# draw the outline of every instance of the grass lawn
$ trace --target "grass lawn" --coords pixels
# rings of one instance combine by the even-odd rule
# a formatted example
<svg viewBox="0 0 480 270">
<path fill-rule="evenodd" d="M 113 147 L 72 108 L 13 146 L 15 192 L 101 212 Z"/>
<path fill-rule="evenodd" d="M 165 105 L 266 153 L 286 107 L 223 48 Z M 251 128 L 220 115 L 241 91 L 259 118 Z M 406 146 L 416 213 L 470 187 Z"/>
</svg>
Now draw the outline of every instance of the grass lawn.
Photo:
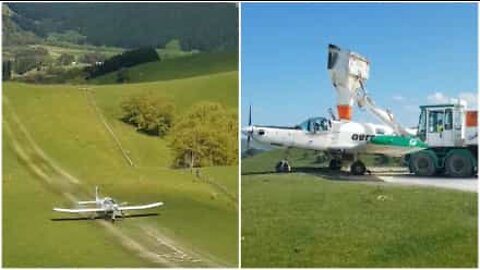
<svg viewBox="0 0 480 270">
<path fill-rule="evenodd" d="M 302 173 L 276 174 L 268 172 L 278 158 L 277 154 L 264 153 L 242 160 L 242 234 L 242 267 L 476 267 L 478 250 L 477 239 L 477 194 L 464 192 L 430 188 L 390 186 L 382 183 L 371 182 L 356 183 L 341 181 L 326 180 L 317 176 Z"/>
</svg>

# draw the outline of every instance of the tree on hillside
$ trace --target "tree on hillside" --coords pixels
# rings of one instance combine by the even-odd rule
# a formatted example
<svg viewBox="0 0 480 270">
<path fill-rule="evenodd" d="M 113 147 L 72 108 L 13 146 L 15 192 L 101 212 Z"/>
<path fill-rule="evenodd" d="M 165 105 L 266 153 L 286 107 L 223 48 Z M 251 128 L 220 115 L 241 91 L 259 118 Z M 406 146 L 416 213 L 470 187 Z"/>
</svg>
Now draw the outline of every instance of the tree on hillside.
<svg viewBox="0 0 480 270">
<path fill-rule="evenodd" d="M 11 61 L 10 60 L 6 60 L 2 62 L 2 79 L 3 81 L 7 81 L 11 79 L 12 65 Z"/>
<path fill-rule="evenodd" d="M 175 153 L 175 166 L 180 167 L 198 167 L 218 165 L 232 165 L 237 163 L 238 159 L 238 137 L 237 114 L 224 108 L 221 104 L 212 102 L 202 102 L 195 105 L 175 122 L 171 132 L 172 137 L 171 146 Z"/>
<path fill-rule="evenodd" d="M 48 42 L 52 44 L 65 43 L 84 44 L 86 40 L 86 36 L 82 35 L 78 31 L 74 30 L 67 30 L 66 32 L 60 33 L 55 32 L 53 33 L 49 33 L 46 39 L 47 41 Z"/>
<path fill-rule="evenodd" d="M 32 69 L 37 68 L 37 69 L 51 61 L 48 50 L 44 48 L 40 47 L 31 48 L 24 48 L 14 51 L 14 63 L 13 68 L 15 72 L 19 74 L 23 74 L 28 71 Z"/>
<path fill-rule="evenodd" d="M 93 65 L 94 65 L 97 63 L 103 62 L 104 60 L 108 58 L 103 54 L 99 52 L 89 52 L 79 57 L 79 62 L 88 64 Z"/>
<path fill-rule="evenodd" d="M 154 135 L 162 137 L 168 133 L 172 125 L 175 111 L 175 106 L 171 99 L 164 97 L 153 96 L 144 94 L 145 95 L 139 95 L 133 96 L 121 103 L 121 107 L 123 112 L 122 120 L 125 122 L 136 126 L 137 130 L 144 132 L 150 135 Z"/>
<path fill-rule="evenodd" d="M 86 70 L 89 74 L 89 78 L 93 78 L 112 72 L 119 70 L 122 68 L 126 68 L 148 62 L 159 61 L 160 59 L 155 49 L 150 47 L 140 48 L 132 50 L 125 51 L 120 54 L 114 56 L 105 60 L 102 64 L 98 65 L 91 66 L 86 68 Z"/>
</svg>

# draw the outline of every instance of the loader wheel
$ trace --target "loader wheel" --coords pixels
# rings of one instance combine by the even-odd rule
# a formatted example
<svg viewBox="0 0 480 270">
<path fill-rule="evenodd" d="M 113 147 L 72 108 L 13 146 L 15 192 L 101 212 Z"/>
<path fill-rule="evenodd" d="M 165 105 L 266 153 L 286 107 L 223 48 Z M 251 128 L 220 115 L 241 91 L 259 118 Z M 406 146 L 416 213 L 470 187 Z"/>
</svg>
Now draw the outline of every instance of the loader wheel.
<svg viewBox="0 0 480 270">
<path fill-rule="evenodd" d="M 432 176 L 434 175 L 436 170 L 434 162 L 432 158 L 429 154 L 421 152 L 414 154 L 411 158 L 412 171 L 413 171 L 415 175 L 420 176 Z"/>
<path fill-rule="evenodd" d="M 447 174 L 451 177 L 469 177 L 473 175 L 473 169 L 472 164 L 469 158 L 466 156 L 459 154 L 452 154 L 446 161 L 446 170 Z"/>
<path fill-rule="evenodd" d="M 366 168 L 363 162 L 359 161 L 355 161 L 355 162 L 351 164 L 350 170 L 353 175 L 364 175 L 366 171 Z"/>
</svg>

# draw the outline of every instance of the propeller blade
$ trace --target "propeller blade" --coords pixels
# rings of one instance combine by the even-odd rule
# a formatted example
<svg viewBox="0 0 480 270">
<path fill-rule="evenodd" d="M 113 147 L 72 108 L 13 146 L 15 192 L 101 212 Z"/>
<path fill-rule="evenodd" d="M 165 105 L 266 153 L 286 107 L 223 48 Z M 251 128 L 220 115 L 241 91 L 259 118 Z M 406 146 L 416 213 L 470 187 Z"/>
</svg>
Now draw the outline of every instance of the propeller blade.
<svg viewBox="0 0 480 270">
<path fill-rule="evenodd" d="M 248 126 L 251 126 L 252 124 L 252 108 L 250 104 L 249 109 L 249 113 Z"/>
<path fill-rule="evenodd" d="M 250 148 L 251 134 L 249 133 L 247 137 L 247 150 L 251 149 Z"/>
</svg>

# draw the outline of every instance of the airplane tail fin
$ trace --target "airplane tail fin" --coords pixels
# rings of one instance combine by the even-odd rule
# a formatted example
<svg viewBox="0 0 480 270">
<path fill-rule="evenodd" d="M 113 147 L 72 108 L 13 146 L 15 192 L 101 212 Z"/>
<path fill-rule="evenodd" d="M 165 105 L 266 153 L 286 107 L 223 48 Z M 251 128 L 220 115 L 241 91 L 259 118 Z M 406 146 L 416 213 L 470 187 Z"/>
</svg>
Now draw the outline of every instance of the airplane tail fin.
<svg viewBox="0 0 480 270">
<path fill-rule="evenodd" d="M 95 199 L 98 203 L 99 199 L 99 189 L 97 185 L 95 188 Z"/>
</svg>

